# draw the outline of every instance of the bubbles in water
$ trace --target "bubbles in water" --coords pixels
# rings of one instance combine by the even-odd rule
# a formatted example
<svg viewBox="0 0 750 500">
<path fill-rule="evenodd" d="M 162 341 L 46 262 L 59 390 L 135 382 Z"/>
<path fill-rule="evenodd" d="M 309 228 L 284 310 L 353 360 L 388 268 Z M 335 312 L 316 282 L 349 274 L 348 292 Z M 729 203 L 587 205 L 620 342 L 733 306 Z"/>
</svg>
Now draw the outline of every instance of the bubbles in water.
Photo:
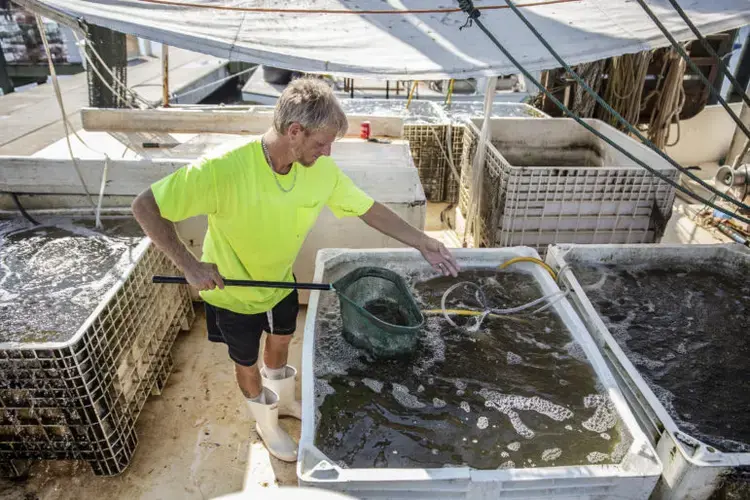
<svg viewBox="0 0 750 500">
<path fill-rule="evenodd" d="M 608 455 L 600 452 L 592 452 L 587 455 L 587 458 L 588 462 L 594 464 L 599 463 L 605 461 L 609 458 Z"/>
<path fill-rule="evenodd" d="M 564 346 L 564 347 L 570 356 L 579 361 L 586 363 L 588 362 L 585 352 L 582 346 L 576 341 L 572 341 Z"/>
<path fill-rule="evenodd" d="M 478 393 L 486 399 L 485 406 L 496 409 L 507 416 L 510 420 L 512 425 L 518 434 L 528 439 L 534 438 L 535 433 L 524 424 L 515 410 L 535 411 L 557 421 L 565 420 L 573 416 L 573 412 L 568 409 L 545 400 L 536 396 L 529 398 L 519 396 L 505 395 L 498 392 L 483 389 Z"/>
<path fill-rule="evenodd" d="M 468 413 L 471 411 L 469 403 L 465 401 L 462 401 L 460 404 L 461 409 L 464 411 Z"/>
<path fill-rule="evenodd" d="M 617 415 L 613 403 L 607 396 L 599 394 L 592 394 L 584 397 L 584 404 L 586 408 L 595 408 L 595 414 L 581 424 L 587 430 L 600 434 L 614 427 L 617 423 Z"/>
<path fill-rule="evenodd" d="M 443 408 L 446 406 L 446 402 L 443 400 L 436 397 L 434 398 L 433 399 L 433 406 L 438 409 Z"/>
<path fill-rule="evenodd" d="M 363 384 L 372 390 L 377 393 L 381 393 L 384 386 L 383 382 L 368 378 L 363 378 L 365 379 L 362 379 Z"/>
<path fill-rule="evenodd" d="M 425 391 L 425 387 L 424 386 L 420 384 L 417 389 L 417 392 L 420 393 L 424 392 Z"/>
<path fill-rule="evenodd" d="M 523 361 L 522 357 L 512 352 L 508 351 L 507 356 L 507 363 L 513 365 L 519 364 Z"/>
<path fill-rule="evenodd" d="M 566 425 L 565 428 L 566 430 L 571 431 L 573 430 L 573 427 L 570 425 Z"/>
<path fill-rule="evenodd" d="M 508 458 L 510 456 L 508 452 L 503 451 L 502 453 L 501 451 L 501 457 L 504 458 Z"/>
<path fill-rule="evenodd" d="M 410 409 L 420 409 L 426 406 L 425 404 L 419 401 L 417 397 L 409 393 L 409 389 L 404 386 L 399 384 L 393 383 L 393 388 L 392 393 L 396 400 L 403 406 Z"/>
<path fill-rule="evenodd" d="M 687 350 L 686 343 L 683 341 L 677 346 L 676 351 L 680 354 L 685 355 L 683 354 L 687 354 L 688 351 Z"/>
<path fill-rule="evenodd" d="M 509 444 L 508 444 L 507 448 L 512 451 L 517 451 L 521 448 L 521 444 L 518 442 L 513 442 Z"/>
<path fill-rule="evenodd" d="M 499 469 L 510 469 L 515 468 L 515 464 L 514 462 L 509 460 L 501 464 L 498 468 Z"/>
<path fill-rule="evenodd" d="M 600 436 L 605 440 L 610 440 L 611 438 L 611 436 L 607 433 L 601 433 Z"/>
<path fill-rule="evenodd" d="M 432 449 L 431 452 L 434 455 L 438 455 L 439 451 L 436 449 Z"/>
<path fill-rule="evenodd" d="M 350 380 L 348 383 L 349 386 L 351 387 L 355 387 L 356 385 L 356 383 L 355 382 Z"/>
<path fill-rule="evenodd" d="M 488 425 L 489 425 L 488 418 L 484 416 L 481 416 L 477 421 L 477 427 L 481 430 L 487 429 Z"/>
<path fill-rule="evenodd" d="M 467 383 L 463 381 L 459 380 L 455 380 L 454 383 L 455 387 L 459 390 L 465 390 L 467 387 Z"/>
<path fill-rule="evenodd" d="M 555 460 L 561 456 L 563 451 L 559 448 L 551 448 L 553 449 L 548 449 L 543 452 L 542 455 L 542 460 L 547 461 L 551 461 Z"/>
<path fill-rule="evenodd" d="M 326 380 L 315 378 L 315 394 L 316 406 L 320 407 L 324 400 L 326 396 L 330 395 L 335 394 L 335 390 Z"/>
</svg>

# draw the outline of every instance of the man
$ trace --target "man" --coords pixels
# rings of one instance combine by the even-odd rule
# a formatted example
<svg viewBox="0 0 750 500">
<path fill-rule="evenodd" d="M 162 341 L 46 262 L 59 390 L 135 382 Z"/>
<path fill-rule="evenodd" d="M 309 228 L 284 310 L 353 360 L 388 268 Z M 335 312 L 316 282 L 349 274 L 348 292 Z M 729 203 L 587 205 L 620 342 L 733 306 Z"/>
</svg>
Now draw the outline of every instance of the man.
<svg viewBox="0 0 750 500">
<path fill-rule="evenodd" d="M 205 304 L 209 340 L 227 344 L 229 356 L 235 364 L 237 382 L 256 421 L 256 429 L 271 454 L 284 461 L 296 461 L 296 443 L 278 425 L 279 414 L 300 418 L 299 401 L 295 401 L 295 368 L 287 365 L 288 346 L 295 329 L 298 306 L 297 291 L 266 288 L 224 287 L 223 278 L 275 281 L 293 281 L 292 268 L 300 247 L 324 205 L 328 206 L 337 217 L 358 216 L 368 225 L 420 251 L 426 260 L 445 275 L 457 275 L 456 261 L 444 246 L 413 227 L 360 190 L 338 168 L 330 157 L 331 145 L 336 138 L 344 135 L 348 126 L 346 118 L 330 88 L 319 79 L 303 78 L 294 81 L 285 89 L 275 108 L 272 128 L 261 139 L 198 161 L 155 183 L 136 198 L 132 205 L 133 213 L 148 236 L 182 271 L 190 284 L 199 289 Z M 208 215 L 208 228 L 201 261 L 197 260 L 179 240 L 173 222 L 201 214 Z M 268 332 L 262 368 L 257 361 L 262 331 Z"/>
</svg>

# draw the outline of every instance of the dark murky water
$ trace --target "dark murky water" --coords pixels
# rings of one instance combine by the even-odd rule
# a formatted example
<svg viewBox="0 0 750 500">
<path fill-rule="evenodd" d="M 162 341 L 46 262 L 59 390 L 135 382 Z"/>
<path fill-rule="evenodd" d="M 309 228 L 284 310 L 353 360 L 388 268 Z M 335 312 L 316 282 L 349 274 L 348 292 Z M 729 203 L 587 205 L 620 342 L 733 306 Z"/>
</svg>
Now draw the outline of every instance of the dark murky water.
<svg viewBox="0 0 750 500">
<path fill-rule="evenodd" d="M 40 218 L 41 226 L 33 227 L 24 219 L 0 220 L 0 342 L 64 342 L 72 336 L 96 307 L 104 294 L 115 284 L 127 263 L 122 261 L 123 256 L 139 242 L 142 235 L 136 222 L 130 218 L 105 219 L 103 231 L 94 230 L 93 219 Z"/>
<path fill-rule="evenodd" d="M 675 267 L 655 269 L 612 267 L 593 268 L 576 265 L 574 269 L 580 283 L 589 285 L 588 296 L 610 331 L 660 399 L 670 414 L 686 432 L 723 451 L 732 452 L 750 452 L 750 393 L 743 386 L 750 378 L 750 345 L 748 323 L 750 316 L 750 282 L 747 271 L 732 273 L 719 269 Z"/>
<path fill-rule="evenodd" d="M 393 325 L 404 326 L 409 324 L 408 314 L 404 309 L 396 300 L 384 297 L 370 301 L 364 305 L 364 309 L 374 316 L 382 321 Z"/>
<path fill-rule="evenodd" d="M 317 400 L 319 413 L 316 446 L 344 467 L 435 467 L 467 465 L 479 469 L 487 469 L 619 462 L 628 445 L 612 403 L 600 392 L 593 369 L 556 314 L 547 312 L 534 316 L 488 318 L 476 333 L 450 326 L 441 315 L 428 315 L 417 352 L 407 360 L 374 360 L 342 339 L 338 304 L 334 294 L 322 294 L 318 317 L 315 367 Z M 439 277 L 411 285 L 422 309 L 439 309 L 441 294 L 457 281 L 472 281 L 486 284 L 489 301 L 498 307 L 518 305 L 539 297 L 542 292 L 529 275 L 490 271 L 466 271 L 457 279 Z M 448 302 L 449 309 L 473 305 L 472 292 L 459 288 Z M 459 326 L 474 323 L 477 318 L 456 318 Z M 406 276 L 408 282 L 414 283 L 414 276 Z"/>
</svg>

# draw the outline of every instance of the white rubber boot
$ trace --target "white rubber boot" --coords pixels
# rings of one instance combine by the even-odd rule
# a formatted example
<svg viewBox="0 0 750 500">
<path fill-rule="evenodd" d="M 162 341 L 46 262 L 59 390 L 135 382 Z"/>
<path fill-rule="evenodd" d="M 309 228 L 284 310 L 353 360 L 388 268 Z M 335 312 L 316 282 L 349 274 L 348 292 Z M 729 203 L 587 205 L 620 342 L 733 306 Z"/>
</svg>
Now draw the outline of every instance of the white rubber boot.
<svg viewBox="0 0 750 500">
<path fill-rule="evenodd" d="M 263 386 L 268 388 L 278 394 L 279 398 L 279 416 L 291 416 L 301 421 L 301 402 L 295 398 L 295 387 L 297 371 L 293 366 L 286 365 L 286 378 L 274 380 L 268 378 L 264 367 L 260 370 Z"/>
<path fill-rule="evenodd" d="M 278 396 L 272 389 L 264 388 L 266 404 L 259 403 L 248 401 L 251 412 L 256 421 L 256 431 L 263 441 L 270 454 L 282 461 L 291 462 L 295 462 L 297 458 L 297 445 L 291 437 L 282 429 L 278 426 Z"/>
</svg>

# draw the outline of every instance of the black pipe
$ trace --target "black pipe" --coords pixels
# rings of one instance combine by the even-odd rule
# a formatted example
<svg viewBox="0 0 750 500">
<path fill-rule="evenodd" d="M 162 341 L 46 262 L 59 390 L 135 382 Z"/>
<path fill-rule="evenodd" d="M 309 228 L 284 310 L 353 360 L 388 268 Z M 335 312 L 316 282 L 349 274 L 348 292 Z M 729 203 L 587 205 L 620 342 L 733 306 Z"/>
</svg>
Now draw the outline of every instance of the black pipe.
<svg viewBox="0 0 750 500">
<path fill-rule="evenodd" d="M 24 208 L 21 203 L 16 193 L 9 193 L 12 198 L 16 207 L 25 219 L 26 219 L 34 225 L 39 227 L 40 223 L 33 218 Z"/>
<path fill-rule="evenodd" d="M 247 280 L 223 279 L 225 285 L 230 286 L 252 287 L 273 288 L 289 289 L 320 290 L 327 291 L 333 289 L 332 284 L 318 283 L 306 283 L 286 282 L 264 281 Z M 152 276 L 152 282 L 162 284 L 188 284 L 186 278 L 179 276 L 157 276 Z"/>
</svg>

